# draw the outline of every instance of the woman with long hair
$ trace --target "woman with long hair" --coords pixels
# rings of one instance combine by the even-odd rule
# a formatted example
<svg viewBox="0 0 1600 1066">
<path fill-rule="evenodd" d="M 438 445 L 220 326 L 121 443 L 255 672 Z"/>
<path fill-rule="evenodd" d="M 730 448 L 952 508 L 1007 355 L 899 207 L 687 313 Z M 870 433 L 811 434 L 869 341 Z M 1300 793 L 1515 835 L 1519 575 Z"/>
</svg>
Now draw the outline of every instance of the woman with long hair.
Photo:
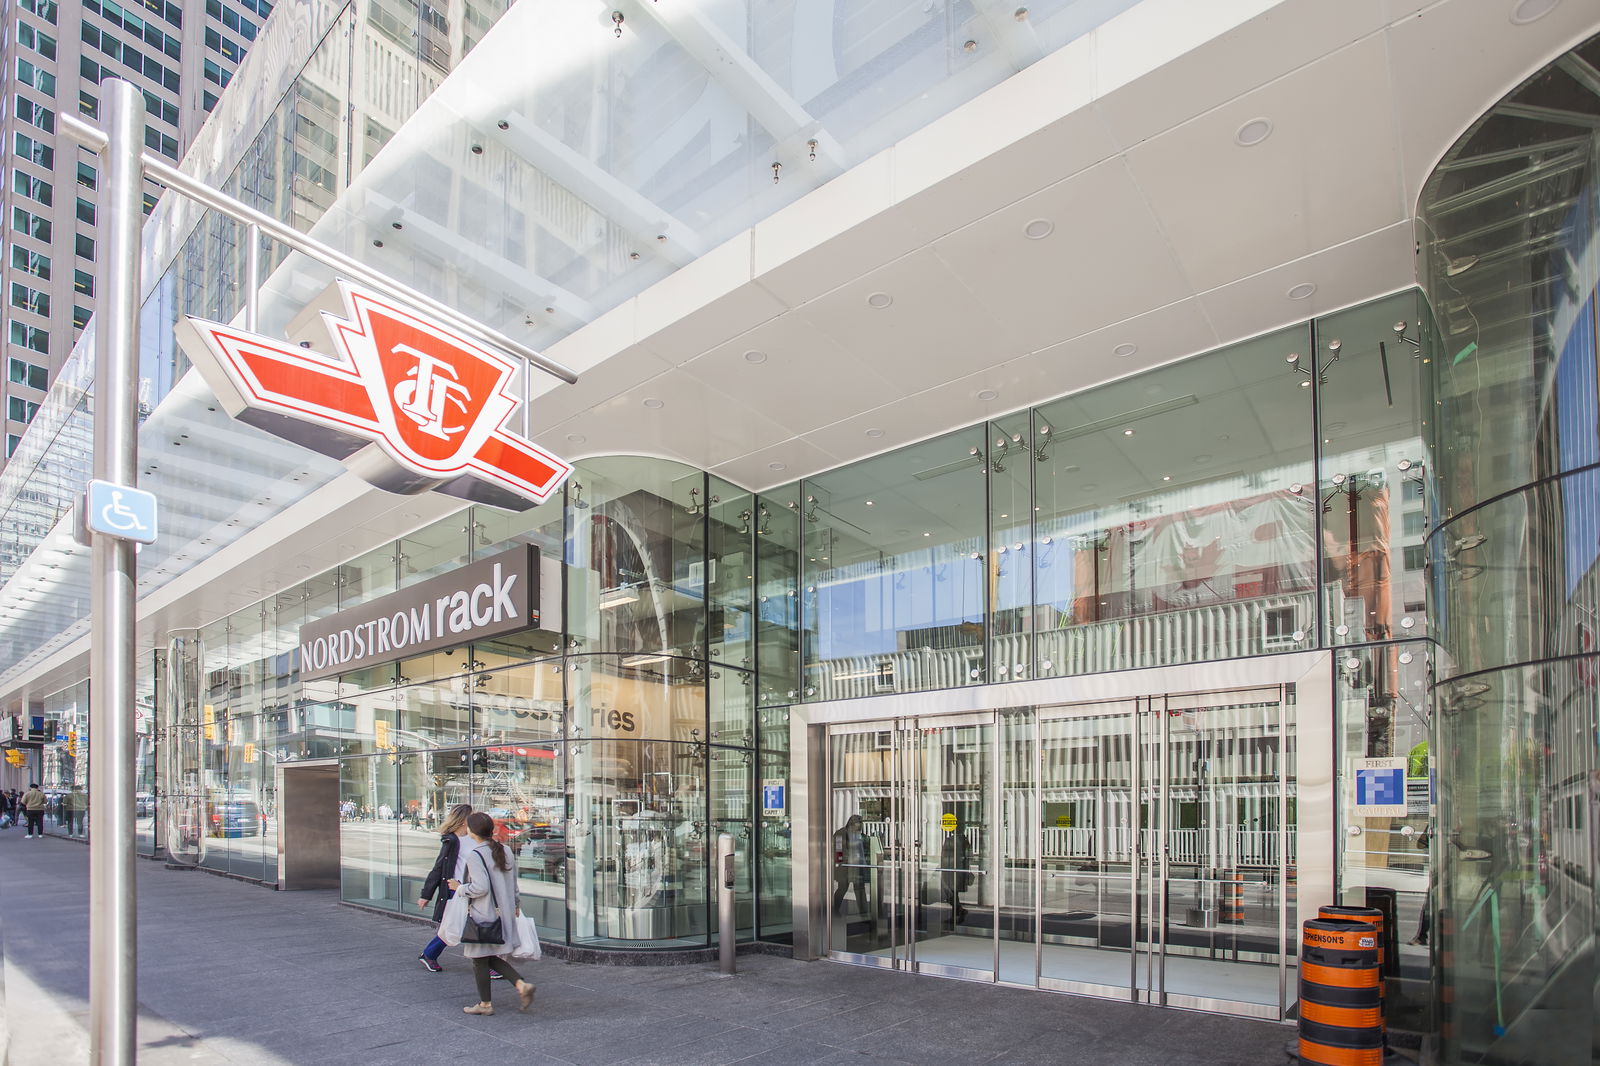
<svg viewBox="0 0 1600 1066">
<path fill-rule="evenodd" d="M 475 812 L 467 818 L 466 826 L 469 838 L 460 858 L 465 880 L 450 879 L 446 884 L 469 899 L 468 918 L 482 924 L 498 920 L 508 940 L 504 945 L 463 942 L 463 954 L 473 960 L 475 980 L 479 1001 L 462 1009 L 466 1014 L 491 1015 L 495 1012 L 491 1002 L 491 973 L 496 972 L 513 981 L 520 1000 L 519 1010 L 526 1011 L 533 1001 L 536 986 L 521 978 L 509 959 L 509 949 L 516 941 L 520 904 L 517 882 L 510 854 L 494 836 L 494 819 L 484 812 Z"/>
<path fill-rule="evenodd" d="M 474 811 L 470 804 L 458 804 L 450 808 L 440 828 L 441 836 L 440 850 L 433 866 L 424 882 L 417 906 L 426 909 L 437 892 L 433 915 L 436 925 L 441 920 L 446 903 L 454 893 L 444 885 L 447 880 L 457 875 L 457 867 L 467 820 Z M 437 961 L 446 946 L 436 934 L 417 957 L 426 970 L 437 973 L 443 969 Z"/>
</svg>

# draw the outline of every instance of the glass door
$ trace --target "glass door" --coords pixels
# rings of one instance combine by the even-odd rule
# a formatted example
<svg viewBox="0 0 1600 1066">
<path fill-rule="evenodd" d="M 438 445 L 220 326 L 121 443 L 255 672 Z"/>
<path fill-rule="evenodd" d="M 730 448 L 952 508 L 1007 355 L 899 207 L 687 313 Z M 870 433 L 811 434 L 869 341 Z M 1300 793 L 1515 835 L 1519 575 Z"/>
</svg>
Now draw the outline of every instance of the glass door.
<svg viewBox="0 0 1600 1066">
<path fill-rule="evenodd" d="M 1296 923 L 1286 885 L 1294 862 L 1293 732 L 1280 688 L 1236 692 L 1153 697 L 1039 710 L 1036 779 L 1037 861 L 1024 857 L 1037 882 L 1037 983 L 1039 987 L 1278 1019 L 1288 1005 L 1294 953 L 1283 948 Z"/>
<path fill-rule="evenodd" d="M 974 715 L 898 719 L 888 723 L 835 727 L 829 736 L 830 778 L 831 884 L 829 942 L 833 954 L 876 965 L 981 980 L 994 980 L 999 895 L 993 869 L 998 861 L 992 815 L 996 762 L 993 712 Z"/>
</svg>

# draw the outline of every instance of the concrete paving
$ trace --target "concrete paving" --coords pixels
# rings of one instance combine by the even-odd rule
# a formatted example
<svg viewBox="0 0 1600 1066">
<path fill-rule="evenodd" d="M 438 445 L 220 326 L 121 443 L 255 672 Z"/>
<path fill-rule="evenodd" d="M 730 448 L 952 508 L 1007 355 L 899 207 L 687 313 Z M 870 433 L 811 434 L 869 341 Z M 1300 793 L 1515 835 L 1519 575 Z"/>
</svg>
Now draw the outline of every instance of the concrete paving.
<svg viewBox="0 0 1600 1066">
<path fill-rule="evenodd" d="M 741 956 L 739 976 L 724 980 L 708 966 L 628 967 L 545 961 L 527 964 L 524 974 L 539 985 L 533 1010 L 517 1013 L 512 989 L 496 987 L 496 1016 L 464 1016 L 461 1007 L 475 1000 L 469 967 L 454 950 L 445 954 L 446 973 L 429 975 L 414 960 L 427 928 L 338 905 L 333 893 L 281 893 L 200 872 L 174 871 L 142 860 L 139 864 L 141 1065 L 415 1064 L 496 1061 L 542 1066 L 871 1064 L 1082 1064 L 1096 1066 L 1280 1066 L 1293 1029 L 1260 1022 L 770 956 Z M 7 1066 L 59 1066 L 87 1061 L 87 847 L 57 838 L 26 842 L 18 830 L 0 831 L 0 951 L 4 955 L 0 1043 L 10 1039 Z"/>
</svg>

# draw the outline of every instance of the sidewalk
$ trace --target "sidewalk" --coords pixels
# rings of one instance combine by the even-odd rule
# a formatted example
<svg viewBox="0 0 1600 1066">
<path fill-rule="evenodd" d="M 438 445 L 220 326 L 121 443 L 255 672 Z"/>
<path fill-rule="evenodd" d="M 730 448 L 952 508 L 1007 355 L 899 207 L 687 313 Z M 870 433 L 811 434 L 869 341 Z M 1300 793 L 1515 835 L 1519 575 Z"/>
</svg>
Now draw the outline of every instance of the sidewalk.
<svg viewBox="0 0 1600 1066">
<path fill-rule="evenodd" d="M 547 960 L 528 964 L 524 974 L 539 986 L 531 1012 L 518 1014 L 510 988 L 495 988 L 497 1015 L 483 1019 L 460 1013 L 474 998 L 469 967 L 454 950 L 445 954 L 446 973 L 430 975 L 414 961 L 427 929 L 338 905 L 333 893 L 280 893 L 199 872 L 172 871 L 141 860 L 139 870 L 141 1066 L 251 1064 L 415 1064 L 487 1061 L 540 1066 L 786 1064 L 1082 1064 L 1096 1066 L 1280 1066 L 1293 1029 L 1257 1022 L 770 956 L 743 956 L 738 977 L 723 980 L 708 966 L 596 966 Z M 0 831 L 0 950 L 4 956 L 0 1039 L 10 1035 L 8 1066 L 67 1066 L 87 1059 L 87 847 L 61 839 L 26 842 L 20 831 Z"/>
</svg>

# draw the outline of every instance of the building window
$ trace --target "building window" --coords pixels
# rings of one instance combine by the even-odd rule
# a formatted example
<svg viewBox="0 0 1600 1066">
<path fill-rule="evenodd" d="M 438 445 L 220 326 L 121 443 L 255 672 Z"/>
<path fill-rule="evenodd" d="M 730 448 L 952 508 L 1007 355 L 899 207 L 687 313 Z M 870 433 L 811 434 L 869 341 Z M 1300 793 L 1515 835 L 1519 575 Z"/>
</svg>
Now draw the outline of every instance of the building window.
<svg viewBox="0 0 1600 1066">
<path fill-rule="evenodd" d="M 146 191 L 143 195 L 143 214 L 147 216 L 151 214 L 158 202 L 159 194 Z"/>
<path fill-rule="evenodd" d="M 10 304 L 14 307 L 32 312 L 47 317 L 50 312 L 50 300 L 49 295 L 17 282 L 12 282 L 10 288 Z"/>
<path fill-rule="evenodd" d="M 49 220 L 33 214 L 18 206 L 14 206 L 12 213 L 12 227 L 14 231 L 30 236 L 45 243 L 49 243 L 51 239 L 51 224 Z"/>
<path fill-rule="evenodd" d="M 1426 515 L 1420 511 L 1409 511 L 1403 514 L 1403 535 L 1408 536 L 1422 536 L 1426 531 Z"/>
<path fill-rule="evenodd" d="M 218 101 L 218 97 L 214 94 L 207 90 L 203 90 L 202 97 L 202 105 L 204 110 L 209 113 L 213 110 Z"/>
<path fill-rule="evenodd" d="M 91 164 L 80 161 L 77 165 L 77 183 L 91 190 L 97 189 L 97 173 Z"/>
<path fill-rule="evenodd" d="M 76 216 L 79 221 L 92 225 L 96 222 L 96 210 L 94 204 L 80 197 L 76 204 Z"/>
<path fill-rule="evenodd" d="M 84 328 L 92 317 L 92 313 L 91 309 L 76 305 L 74 306 L 73 323 L 74 327 L 80 330 Z"/>
<path fill-rule="evenodd" d="M 12 320 L 10 324 L 10 339 L 12 343 L 43 354 L 48 354 L 49 336 L 46 330 Z M 41 383 L 46 380 L 46 369 L 13 357 L 10 360 L 9 374 L 12 382 L 31 385 L 29 387 L 44 388 L 43 384 L 33 385 L 34 374 Z"/>
<path fill-rule="evenodd" d="M 102 71 L 98 63 L 86 56 L 80 56 L 80 74 L 82 78 L 97 85 L 102 75 Z"/>
<path fill-rule="evenodd" d="M 84 234 L 76 234 L 76 241 L 75 254 L 79 257 L 93 262 L 95 258 L 95 243 L 93 238 Z"/>
<path fill-rule="evenodd" d="M 84 90 L 80 90 L 78 104 L 80 112 L 92 118 L 98 118 L 98 99 Z"/>
<path fill-rule="evenodd" d="M 74 270 L 74 291 L 93 298 L 95 290 L 95 285 L 93 275 L 82 270 Z"/>
<path fill-rule="evenodd" d="M 20 0 L 21 9 L 31 12 L 50 24 L 55 25 L 58 19 L 58 6 L 56 0 Z"/>
<path fill-rule="evenodd" d="M 37 51 L 46 58 L 52 60 L 56 59 L 56 42 L 54 38 L 44 33 L 37 31 L 31 26 L 22 22 L 18 22 L 18 38 L 19 44 Z"/>
<path fill-rule="evenodd" d="M 51 276 L 51 267 L 50 258 L 45 254 L 27 249 L 19 245 L 11 245 L 11 263 L 14 268 L 48 281 Z"/>
<path fill-rule="evenodd" d="M 30 137 L 20 132 L 16 132 L 14 136 L 15 155 L 47 169 L 53 169 L 53 148 L 46 144 L 34 140 Z"/>
<path fill-rule="evenodd" d="M 51 206 L 53 202 L 53 186 L 43 179 L 26 174 L 19 170 L 14 170 L 13 188 L 16 193 L 33 200 L 45 206 Z"/>
<path fill-rule="evenodd" d="M 37 89 L 53 98 L 56 91 L 56 80 L 54 75 L 35 66 L 30 62 L 19 57 L 16 62 L 18 79 L 21 83 Z"/>
<path fill-rule="evenodd" d="M 31 422 L 38 410 L 39 404 L 16 396 L 10 396 L 8 400 L 8 417 L 10 421 L 26 424 Z"/>
<path fill-rule="evenodd" d="M 15 100 L 16 113 L 19 119 L 50 133 L 55 133 L 55 116 L 54 111 L 21 95 L 16 95 Z"/>
<path fill-rule="evenodd" d="M 8 459 L 14 454 L 21 440 L 21 435 L 7 433 L 6 442 L 6 455 Z"/>
<path fill-rule="evenodd" d="M 1421 545 L 1406 546 L 1403 551 L 1403 561 L 1404 569 L 1408 571 L 1418 571 L 1424 568 L 1426 557 L 1425 547 Z"/>
</svg>

